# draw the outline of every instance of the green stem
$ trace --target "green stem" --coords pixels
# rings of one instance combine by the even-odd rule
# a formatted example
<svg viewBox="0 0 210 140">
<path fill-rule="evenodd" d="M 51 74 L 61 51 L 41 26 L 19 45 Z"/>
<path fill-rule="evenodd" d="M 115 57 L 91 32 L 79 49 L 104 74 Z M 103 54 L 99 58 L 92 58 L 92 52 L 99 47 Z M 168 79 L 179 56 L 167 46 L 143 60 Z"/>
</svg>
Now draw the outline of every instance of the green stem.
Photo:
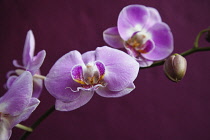
<svg viewBox="0 0 210 140">
<path fill-rule="evenodd" d="M 196 52 L 206 51 L 210 51 L 210 46 L 208 47 L 195 48 L 195 47 L 188 50 L 180 54 L 180 55 L 185 56 L 189 55 Z M 149 67 L 143 67 L 140 69 L 144 69 L 153 67 L 157 66 L 162 65 L 164 64 L 165 60 L 161 60 L 163 61 L 158 61 L 154 63 Z"/>
<path fill-rule="evenodd" d="M 31 127 L 27 127 L 27 126 L 21 124 L 18 124 L 14 126 L 16 127 L 23 130 L 30 132 L 34 131 L 33 130 Z"/>
<path fill-rule="evenodd" d="M 52 113 L 55 111 L 55 106 L 54 105 L 48 110 L 39 118 L 38 119 L 31 127 L 33 130 L 44 120 Z M 21 140 L 25 140 L 31 133 L 32 132 L 25 132 L 21 138 L 19 139 Z"/>
<path fill-rule="evenodd" d="M 194 42 L 194 48 L 198 48 L 199 46 L 198 42 L 199 44 L 199 40 L 202 34 L 209 31 L 210 29 L 208 28 L 206 29 L 205 29 L 201 31 L 200 31 L 196 37 L 195 41 Z"/>
</svg>

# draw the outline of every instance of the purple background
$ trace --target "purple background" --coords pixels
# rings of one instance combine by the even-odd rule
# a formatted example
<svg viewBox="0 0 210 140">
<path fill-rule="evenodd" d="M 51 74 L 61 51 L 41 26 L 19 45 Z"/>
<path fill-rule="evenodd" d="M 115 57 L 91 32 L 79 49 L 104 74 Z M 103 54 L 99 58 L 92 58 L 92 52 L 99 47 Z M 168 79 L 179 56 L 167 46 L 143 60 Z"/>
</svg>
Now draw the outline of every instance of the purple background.
<svg viewBox="0 0 210 140">
<path fill-rule="evenodd" d="M 210 52 L 201 52 L 187 56 L 188 68 L 186 75 L 182 81 L 178 83 L 174 83 L 168 80 L 163 73 L 162 66 L 141 70 L 135 82 L 136 88 L 132 93 L 121 98 L 110 99 L 100 97 L 96 93 L 89 103 L 82 107 L 71 112 L 62 112 L 56 111 L 39 126 L 29 137 L 30 140 L 44 140 L 48 139 L 55 140 L 156 140 L 210 140 L 210 134 L 210 65 L 209 61 L 210 56 Z M 86 0 L 33 0 L 0 0 L 0 74 L 1 96 L 6 92 L 3 86 L 6 81 L 5 74 L 10 70 L 14 69 L 12 62 L 13 59 L 22 60 L 22 52 L 27 31 L 31 28 L 35 36 L 36 46 L 36 53 L 41 50 L 46 50 L 47 56 L 41 69 L 43 75 L 46 75 L 56 60 L 66 53 L 72 50 L 77 50 L 83 53 L 101 46 L 106 45 L 102 37 L 102 32 L 109 27 L 116 26 L 118 15 L 122 8 L 131 4 L 142 4 L 147 6 L 154 7 L 160 12 L 163 21 L 167 23 L 171 28 L 174 37 L 175 47 L 174 52 L 180 53 L 192 47 L 195 37 L 199 31 L 210 25 L 209 8 L 210 4 L 209 0 L 178 0 L 174 1 L 164 0 Z M 41 104 L 28 120 L 22 124 L 30 125 L 54 103 L 55 99 L 44 89 L 40 98 Z M 14 128 L 11 140 L 16 140 L 23 134 L 22 130 Z M 203 46 L 210 46 L 202 38 Z"/>
</svg>

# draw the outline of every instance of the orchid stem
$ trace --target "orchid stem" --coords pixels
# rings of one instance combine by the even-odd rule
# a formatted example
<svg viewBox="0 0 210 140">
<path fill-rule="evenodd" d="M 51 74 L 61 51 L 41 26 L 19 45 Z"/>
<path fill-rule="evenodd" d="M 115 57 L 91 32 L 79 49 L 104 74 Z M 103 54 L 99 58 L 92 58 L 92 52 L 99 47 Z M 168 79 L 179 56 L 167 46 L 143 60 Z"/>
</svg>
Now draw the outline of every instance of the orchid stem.
<svg viewBox="0 0 210 140">
<path fill-rule="evenodd" d="M 196 37 L 195 41 L 194 42 L 194 48 L 198 48 L 199 46 L 199 40 L 202 34 L 209 31 L 210 29 L 208 28 L 206 29 L 205 29 L 199 32 L 197 36 Z"/>
<path fill-rule="evenodd" d="M 33 77 L 38 78 L 44 80 L 45 80 L 46 77 L 42 75 L 36 74 L 34 74 Z"/>
<path fill-rule="evenodd" d="M 31 127 L 33 130 L 44 120 L 51 114 L 55 111 L 55 106 L 54 105 L 48 110 L 39 118 L 37 120 Z M 21 140 L 25 140 L 31 133 L 32 132 L 25 132 L 21 138 L 19 139 Z"/>
<path fill-rule="evenodd" d="M 193 48 L 190 49 L 180 54 L 180 55 L 185 56 L 189 55 L 196 52 L 206 51 L 210 51 L 210 46 L 206 47 L 199 47 L 199 40 L 202 34 L 209 31 L 210 29 L 208 28 L 206 29 L 205 29 L 199 32 L 195 39 Z M 145 69 L 157 66 L 163 65 L 165 61 L 166 60 L 162 60 L 160 61 L 154 62 L 151 66 L 147 67 L 143 67 L 140 69 Z"/>
<path fill-rule="evenodd" d="M 28 127 L 26 126 L 21 124 L 18 124 L 14 126 L 20 129 L 24 130 L 28 132 L 32 132 L 34 130 L 30 127 Z"/>
<path fill-rule="evenodd" d="M 196 52 L 206 51 L 210 51 L 210 46 L 208 47 L 194 48 L 192 48 L 180 54 L 180 55 L 185 56 L 189 55 Z M 152 67 L 159 66 L 164 64 L 165 60 L 161 60 L 163 61 L 158 61 L 154 63 L 150 66 L 148 67 L 142 67 L 141 69 L 151 68 Z"/>
</svg>

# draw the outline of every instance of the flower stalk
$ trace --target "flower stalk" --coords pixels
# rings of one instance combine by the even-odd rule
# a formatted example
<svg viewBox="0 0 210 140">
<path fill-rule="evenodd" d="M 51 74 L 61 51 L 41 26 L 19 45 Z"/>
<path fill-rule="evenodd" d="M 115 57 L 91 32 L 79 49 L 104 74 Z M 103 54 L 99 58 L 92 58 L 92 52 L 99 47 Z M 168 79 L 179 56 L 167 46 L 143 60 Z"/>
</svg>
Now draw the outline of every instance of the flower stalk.
<svg viewBox="0 0 210 140">
<path fill-rule="evenodd" d="M 26 131 L 28 132 L 32 132 L 34 130 L 30 127 L 28 127 L 26 126 L 21 124 L 17 124 L 16 126 L 15 124 L 15 127 Z"/>
</svg>

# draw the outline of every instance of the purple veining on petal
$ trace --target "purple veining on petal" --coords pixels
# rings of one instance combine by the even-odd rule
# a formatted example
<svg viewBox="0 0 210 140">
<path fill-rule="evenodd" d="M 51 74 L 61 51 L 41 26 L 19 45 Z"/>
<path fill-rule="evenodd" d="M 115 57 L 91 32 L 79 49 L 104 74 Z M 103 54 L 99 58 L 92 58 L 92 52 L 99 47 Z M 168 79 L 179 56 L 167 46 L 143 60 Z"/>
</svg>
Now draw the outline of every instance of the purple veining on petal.
<svg viewBox="0 0 210 140">
<path fill-rule="evenodd" d="M 96 91 L 97 94 L 103 97 L 113 98 L 120 97 L 124 96 L 128 94 L 135 89 L 135 85 L 132 83 L 130 83 L 127 87 L 122 90 L 118 91 L 112 91 L 110 90 L 106 87 L 99 87 Z"/>
<path fill-rule="evenodd" d="M 67 102 L 75 100 L 80 94 L 78 93 L 76 93 L 71 90 L 72 89 L 75 90 L 80 86 L 80 84 L 74 81 L 72 77 L 71 76 L 71 72 L 72 68 L 76 65 L 84 65 L 81 54 L 77 51 L 71 51 L 63 56 L 59 59 L 56 62 L 50 70 L 51 71 L 47 74 L 44 84 L 45 82 L 45 86 L 49 93 L 57 99 L 63 101 L 63 102 Z M 69 89 L 69 88 L 66 87 L 71 87 L 71 89 Z"/>
<path fill-rule="evenodd" d="M 141 31 L 146 22 L 149 17 L 149 12 L 147 8 L 145 6 L 141 5 L 131 5 L 124 7 L 120 13 L 118 19 L 118 21 L 117 25 L 120 36 L 124 39 L 123 40 L 127 41 L 133 34 L 134 33 L 138 31 Z"/>
<path fill-rule="evenodd" d="M 162 20 L 159 13 L 156 9 L 151 7 L 147 7 L 148 11 L 149 11 L 149 15 L 150 15 L 144 27 L 146 29 L 148 29 L 158 22 L 162 22 Z"/>
<path fill-rule="evenodd" d="M 0 112 L 4 112 L 5 114 L 9 114 L 15 116 L 20 114 L 28 104 L 30 99 L 32 95 L 32 86 L 33 88 L 32 81 L 32 76 L 30 72 L 26 71 L 22 74 L 15 80 L 10 88 L 4 96 L 0 98 Z"/>
<path fill-rule="evenodd" d="M 24 47 L 23 56 L 23 65 L 25 66 L 29 65 L 27 64 L 30 63 L 34 55 L 35 46 L 35 42 L 33 33 L 30 29 L 27 34 Z"/>
<path fill-rule="evenodd" d="M 39 53 L 35 56 L 33 58 L 30 63 L 29 63 L 25 69 L 29 71 L 34 75 L 37 71 L 39 71 L 40 68 L 46 56 L 46 52 L 47 51 L 43 50 L 39 52 L 37 52 Z"/>
<path fill-rule="evenodd" d="M 140 48 L 140 52 L 144 54 L 144 53 L 148 53 L 154 49 L 155 47 L 154 42 L 151 40 L 147 40 L 145 44 L 143 44 L 141 50 Z"/>
<path fill-rule="evenodd" d="M 109 45 L 115 48 L 123 48 L 124 46 L 124 42 L 122 38 L 121 38 L 119 34 L 118 29 L 117 27 L 113 27 L 106 29 L 103 33 L 103 37 L 105 42 Z"/>
<path fill-rule="evenodd" d="M 165 58 L 171 54 L 173 50 L 173 38 L 172 34 L 168 25 L 162 22 L 163 23 L 157 23 L 151 28 L 147 31 L 150 32 L 152 35 L 152 40 L 153 40 L 155 45 L 155 49 L 146 54 L 142 54 L 142 56 L 150 60 L 161 60 Z"/>
<path fill-rule="evenodd" d="M 17 76 L 13 75 L 9 77 L 6 84 L 6 87 L 9 89 L 17 78 Z"/>
<path fill-rule="evenodd" d="M 139 70 L 139 65 L 132 57 L 125 53 L 119 50 L 104 46 L 105 47 L 98 47 L 96 50 L 96 59 L 104 63 L 106 69 L 106 73 L 104 77 L 104 80 L 107 84 L 107 86 L 110 90 L 115 91 L 119 91 L 123 89 L 129 85 L 129 83 L 133 82 L 137 75 Z"/>
<path fill-rule="evenodd" d="M 24 66 L 20 65 L 17 60 L 13 60 L 13 65 L 18 68 L 24 68 Z"/>
<path fill-rule="evenodd" d="M 77 65 L 73 67 L 71 71 L 71 75 L 74 81 L 75 81 L 81 84 L 84 84 L 83 71 L 83 69 L 81 65 Z"/>
<path fill-rule="evenodd" d="M 94 93 L 95 92 L 83 91 L 79 91 L 81 92 L 79 97 L 75 100 L 70 102 L 64 102 L 60 100 L 56 100 L 55 106 L 56 110 L 63 111 L 71 111 L 81 107 L 82 106 L 89 102 L 92 97 Z"/>
<path fill-rule="evenodd" d="M 97 66 L 100 76 L 104 76 L 105 72 L 105 67 L 103 63 L 99 61 L 96 61 L 95 64 Z"/>
</svg>

